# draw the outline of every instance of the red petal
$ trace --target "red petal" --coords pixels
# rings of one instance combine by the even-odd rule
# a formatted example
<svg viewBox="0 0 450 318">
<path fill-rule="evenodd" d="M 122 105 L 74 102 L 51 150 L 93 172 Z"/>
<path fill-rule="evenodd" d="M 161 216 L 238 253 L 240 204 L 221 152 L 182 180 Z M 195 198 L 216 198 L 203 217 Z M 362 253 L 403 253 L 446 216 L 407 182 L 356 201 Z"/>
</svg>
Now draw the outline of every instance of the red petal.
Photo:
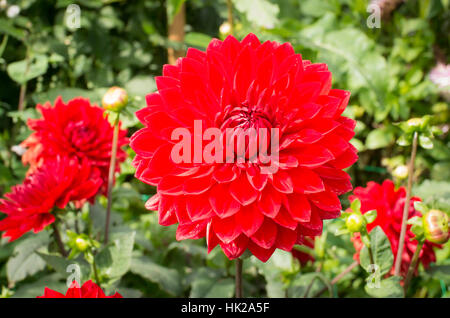
<svg viewBox="0 0 450 318">
<path fill-rule="evenodd" d="M 258 231 L 251 236 L 251 240 L 261 247 L 265 249 L 268 249 L 272 247 L 275 242 L 277 235 L 277 225 L 269 218 L 264 218 L 264 221 Z"/>
<path fill-rule="evenodd" d="M 288 198 L 288 203 L 289 207 L 287 207 L 288 211 L 294 220 L 300 222 L 307 222 L 310 220 L 311 216 L 311 207 L 306 196 L 302 194 L 293 194 L 286 197 Z"/>
<path fill-rule="evenodd" d="M 219 243 L 225 254 L 230 260 L 233 259 L 240 257 L 245 251 L 247 249 L 247 245 L 249 241 L 248 237 L 242 234 L 236 239 L 229 243 Z"/>
<path fill-rule="evenodd" d="M 224 243 L 227 244 L 234 240 L 242 233 L 241 228 L 234 215 L 233 216 L 226 218 L 221 219 L 217 217 L 212 219 L 212 229 L 216 234 L 219 239 Z"/>
<path fill-rule="evenodd" d="M 188 214 L 192 221 L 197 221 L 211 218 L 214 214 L 214 213 L 209 201 L 209 194 L 200 194 L 202 195 L 190 196 L 186 197 L 186 209 Z"/>
<path fill-rule="evenodd" d="M 275 250 L 275 246 L 270 247 L 272 248 L 266 249 L 265 249 L 261 247 L 255 243 L 250 240 L 248 243 L 248 248 L 252 254 L 260 260 L 260 261 L 265 262 L 270 258 Z"/>
<path fill-rule="evenodd" d="M 233 197 L 235 199 L 243 206 L 248 205 L 252 203 L 256 200 L 258 196 L 258 192 L 252 187 L 245 173 L 241 173 L 239 177 L 230 184 L 230 193 Z"/>
<path fill-rule="evenodd" d="M 275 243 L 275 246 L 286 251 L 291 251 L 294 244 L 296 243 L 297 239 L 297 232 L 283 227 L 278 227 L 278 231 Z"/>
<path fill-rule="evenodd" d="M 324 191 L 325 189 L 322 179 L 314 172 L 307 168 L 302 167 L 298 167 L 298 168 L 290 170 L 289 171 L 293 181 L 295 191 L 301 193 L 314 193 Z"/>
<path fill-rule="evenodd" d="M 183 225 L 178 225 L 176 233 L 176 238 L 178 241 L 188 239 L 196 239 L 204 237 L 206 232 L 206 228 L 208 221 L 201 221 Z"/>
<path fill-rule="evenodd" d="M 339 199 L 336 194 L 330 191 L 324 191 L 324 192 L 312 194 L 309 194 L 308 197 L 317 207 L 326 211 L 336 211 L 336 210 L 340 211 L 341 209 L 341 204 Z"/>
<path fill-rule="evenodd" d="M 258 202 L 258 207 L 263 214 L 271 218 L 274 218 L 278 213 L 280 209 L 282 200 L 282 196 L 274 189 L 269 185 L 263 190 L 260 200 Z"/>
<path fill-rule="evenodd" d="M 279 212 L 275 218 L 273 219 L 275 222 L 283 227 L 290 228 L 288 229 L 295 230 L 298 224 L 298 222 L 293 219 L 290 215 L 286 208 L 282 206 Z"/>
<path fill-rule="evenodd" d="M 238 212 L 241 206 L 237 201 L 232 198 L 232 196 L 228 195 L 229 191 L 229 184 L 216 184 L 209 192 L 209 201 L 215 213 L 221 218 L 225 218 L 233 215 Z"/>
<path fill-rule="evenodd" d="M 241 226 L 243 233 L 250 237 L 259 229 L 264 220 L 263 214 L 257 209 L 255 205 L 246 206 L 241 208 L 239 212 L 235 215 L 237 223 Z"/>
<path fill-rule="evenodd" d="M 289 174 L 284 171 L 278 171 L 277 173 L 273 175 L 272 184 L 275 189 L 282 193 L 292 193 L 293 191 L 293 183 L 292 179 L 289 175 Z"/>
</svg>

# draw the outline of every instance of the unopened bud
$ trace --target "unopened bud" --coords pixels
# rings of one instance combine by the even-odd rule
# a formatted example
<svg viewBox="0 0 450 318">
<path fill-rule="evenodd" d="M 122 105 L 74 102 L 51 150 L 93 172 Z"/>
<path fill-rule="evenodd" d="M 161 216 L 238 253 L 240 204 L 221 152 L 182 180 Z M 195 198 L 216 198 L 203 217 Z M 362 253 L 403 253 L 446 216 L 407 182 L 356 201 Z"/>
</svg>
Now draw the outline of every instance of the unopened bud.
<svg viewBox="0 0 450 318">
<path fill-rule="evenodd" d="M 364 221 L 362 215 L 358 214 L 351 214 L 348 218 L 347 217 L 346 224 L 347 229 L 351 232 L 359 232 L 362 230 L 364 223 Z"/>
<path fill-rule="evenodd" d="M 82 252 L 86 251 L 89 247 L 90 245 L 88 241 L 80 237 L 78 237 L 75 241 L 76 246 L 78 250 Z"/>
<path fill-rule="evenodd" d="M 127 105 L 128 101 L 128 95 L 126 91 L 122 88 L 115 86 L 108 89 L 108 90 L 103 97 L 102 102 L 103 107 L 108 110 L 118 112 L 124 108 Z"/>
<path fill-rule="evenodd" d="M 393 175 L 394 176 L 399 179 L 403 179 L 407 178 L 408 174 L 408 167 L 405 165 L 400 165 L 394 169 L 392 173 Z"/>
<path fill-rule="evenodd" d="M 432 209 L 426 213 L 423 217 L 423 222 L 425 238 L 429 241 L 433 243 L 442 244 L 447 242 L 449 238 L 449 223 L 448 225 L 449 220 L 448 215 L 444 212 L 436 209 Z"/>
</svg>

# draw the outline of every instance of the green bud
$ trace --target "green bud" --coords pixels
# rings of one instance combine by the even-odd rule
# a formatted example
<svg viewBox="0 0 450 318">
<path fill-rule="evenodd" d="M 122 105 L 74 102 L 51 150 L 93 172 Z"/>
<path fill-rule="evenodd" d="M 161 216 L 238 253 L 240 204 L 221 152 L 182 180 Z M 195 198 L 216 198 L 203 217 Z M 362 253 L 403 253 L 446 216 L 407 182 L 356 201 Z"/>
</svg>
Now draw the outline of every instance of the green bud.
<svg viewBox="0 0 450 318">
<path fill-rule="evenodd" d="M 346 225 L 347 229 L 351 232 L 359 232 L 362 230 L 364 223 L 363 216 L 355 213 L 356 214 L 352 214 L 347 218 L 346 223 Z"/>
<path fill-rule="evenodd" d="M 427 240 L 433 243 L 442 244 L 447 242 L 449 238 L 449 220 L 448 216 L 445 212 L 438 210 L 432 209 L 426 213 L 423 217 L 423 222 L 425 237 Z"/>
<path fill-rule="evenodd" d="M 75 239 L 75 244 L 78 250 L 82 252 L 86 251 L 90 246 L 89 242 L 86 240 L 80 237 L 79 237 Z"/>
<path fill-rule="evenodd" d="M 103 97 L 102 102 L 103 108 L 104 108 L 111 111 L 118 112 L 124 108 L 127 105 L 128 101 L 128 95 L 126 91 L 122 88 L 115 86 L 108 89 L 108 90 Z"/>
<path fill-rule="evenodd" d="M 407 121 L 407 125 L 410 127 L 415 127 L 413 128 L 421 127 L 423 122 L 422 118 L 412 118 Z"/>
<path fill-rule="evenodd" d="M 394 176 L 399 179 L 406 179 L 408 176 L 408 167 L 405 165 L 399 165 L 394 169 L 392 173 L 393 175 Z"/>
</svg>

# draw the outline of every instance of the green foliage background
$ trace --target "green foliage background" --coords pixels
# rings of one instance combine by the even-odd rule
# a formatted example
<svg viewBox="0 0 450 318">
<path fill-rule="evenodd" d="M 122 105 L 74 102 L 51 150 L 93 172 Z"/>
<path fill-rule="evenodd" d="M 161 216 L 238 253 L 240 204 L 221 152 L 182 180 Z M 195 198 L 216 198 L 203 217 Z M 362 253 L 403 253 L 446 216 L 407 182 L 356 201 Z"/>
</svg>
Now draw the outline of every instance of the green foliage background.
<svg viewBox="0 0 450 318">
<path fill-rule="evenodd" d="M 351 91 L 352 95 L 346 115 L 357 120 L 357 135 L 352 142 L 358 148 L 360 159 L 350 170 L 354 186 L 364 185 L 369 180 L 381 181 L 392 177 L 399 185 L 406 182 L 393 175 L 395 168 L 406 163 L 410 149 L 394 143 L 401 133 L 396 123 L 412 117 L 432 115 L 432 124 L 440 127 L 443 133 L 433 140 L 433 150 L 419 149 L 414 192 L 428 202 L 433 202 L 443 209 L 450 210 L 450 191 L 449 104 L 441 90 L 429 80 L 428 73 L 439 61 L 449 64 L 450 0 L 409 0 L 397 7 L 388 20 L 381 20 L 381 28 L 368 28 L 368 0 L 233 0 L 236 37 L 241 38 L 251 31 L 263 40 L 289 41 L 304 59 L 327 63 L 333 74 L 333 86 Z M 219 28 L 227 19 L 226 0 L 130 0 L 7 0 L 8 5 L 17 4 L 20 8 L 19 16 L 8 18 L 5 7 L 0 13 L 0 195 L 23 179 L 25 171 L 19 156 L 10 150 L 31 133 L 24 124 L 27 119 L 36 117 L 35 104 L 53 100 L 60 94 L 65 101 L 76 96 L 85 96 L 98 104 L 109 85 L 125 87 L 133 99 L 123 120 L 131 135 L 139 126 L 132 113 L 145 105 L 145 95 L 155 90 L 154 76 L 159 75 L 167 57 L 167 49 L 193 46 L 204 50 L 212 37 L 225 38 Z M 109 291 L 117 290 L 125 296 L 133 297 L 148 296 L 232 297 L 234 293 L 233 265 L 218 248 L 207 255 L 204 240 L 175 242 L 175 229 L 158 226 L 156 214 L 145 211 L 144 202 L 154 193 L 154 189 L 137 181 L 130 163 L 134 153 L 129 149 L 129 158 L 124 164 L 114 192 L 114 222 L 112 243 L 97 254 L 102 286 Z M 330 286 L 330 280 L 351 263 L 354 250 L 348 236 L 335 236 L 338 221 L 331 221 L 325 226 L 326 230 L 310 252 L 317 260 L 302 267 L 288 253 L 278 252 L 264 265 L 251 256 L 244 264 L 244 294 L 249 296 L 290 297 L 311 296 L 325 286 L 334 297 L 362 297 L 375 296 L 365 289 L 366 272 L 358 266 L 336 285 Z M 45 286 L 64 291 L 67 261 L 58 256 L 47 231 L 37 235 L 31 234 L 11 244 L 0 241 L 0 283 L 3 297 L 34 297 L 42 294 Z M 419 297 L 440 297 L 449 295 L 450 273 L 450 247 L 448 243 L 438 254 L 437 264 L 414 279 L 411 295 Z M 184 1 L 186 4 L 186 43 L 173 43 L 167 39 L 167 25 Z M 104 220 L 105 198 L 100 198 L 96 204 L 83 212 L 85 231 L 100 237 Z M 81 28 L 71 31 L 64 22 L 67 5 L 76 3 L 81 7 Z M 88 263 L 80 256 L 74 260 L 81 266 L 83 281 L 93 276 Z M 21 88 L 25 93 L 24 111 L 17 110 Z M 70 228 L 77 216 L 69 211 L 66 227 Z"/>
</svg>

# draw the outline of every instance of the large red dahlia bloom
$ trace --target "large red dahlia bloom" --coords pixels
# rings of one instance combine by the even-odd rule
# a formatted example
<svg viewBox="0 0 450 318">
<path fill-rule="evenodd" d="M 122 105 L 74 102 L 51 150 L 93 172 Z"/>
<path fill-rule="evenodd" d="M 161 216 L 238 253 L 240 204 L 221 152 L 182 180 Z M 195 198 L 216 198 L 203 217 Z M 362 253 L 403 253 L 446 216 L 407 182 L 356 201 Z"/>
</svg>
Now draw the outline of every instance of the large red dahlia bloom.
<svg viewBox="0 0 450 318">
<path fill-rule="evenodd" d="M 44 163 L 43 162 L 58 155 L 65 155 L 82 159 L 87 159 L 90 165 L 98 168 L 101 172 L 102 180 L 106 183 L 108 176 L 108 170 L 110 161 L 113 132 L 113 128 L 106 117 L 103 109 L 95 105 L 91 105 L 88 99 L 78 98 L 70 100 L 66 105 L 60 97 L 56 99 L 54 107 L 49 103 L 42 105 L 37 105 L 37 109 L 41 112 L 43 118 L 27 120 L 29 128 L 34 131 L 21 145 L 27 149 L 22 158 L 23 164 L 30 164 L 29 174 Z M 126 130 L 120 130 L 118 142 L 117 163 L 116 169 L 119 170 L 119 164 L 125 160 L 126 154 L 120 147 L 127 144 Z"/>
<path fill-rule="evenodd" d="M 0 199 L 0 212 L 7 215 L 4 219 L 0 221 L 0 231 L 5 231 L 3 237 L 9 237 L 10 242 L 20 237 L 27 232 L 32 230 L 36 233 L 42 230 L 48 225 L 54 222 L 55 218 L 51 211 L 56 207 L 62 209 L 71 201 L 78 207 L 79 207 L 87 200 L 97 193 L 102 183 L 99 170 L 90 166 L 86 157 L 80 164 L 76 158 L 58 157 L 49 160 L 26 178 L 22 184 L 13 187 L 11 192 L 5 195 L 5 199 Z"/>
<path fill-rule="evenodd" d="M 406 191 L 404 187 L 396 189 L 394 183 L 389 180 L 385 180 L 381 185 L 374 182 L 368 182 L 366 188 L 358 187 L 354 189 L 354 195 L 349 196 L 350 202 L 358 198 L 361 202 L 361 212 L 364 213 L 371 210 L 377 210 L 377 216 L 375 221 L 367 225 L 367 230 L 370 232 L 375 226 L 380 226 L 390 241 L 394 259 L 396 258 L 399 242 L 403 212 L 406 198 Z M 410 231 L 411 225 L 408 225 L 405 238 L 405 242 L 402 257 L 401 274 L 406 275 L 409 265 L 411 261 L 417 245 L 417 241 L 411 240 L 415 235 Z M 425 267 L 436 260 L 435 254 L 433 250 L 433 246 L 439 246 L 426 241 L 420 253 L 419 260 Z M 359 260 L 359 253 L 363 246 L 359 234 L 352 238 L 356 252 L 354 256 L 355 260 Z M 414 209 L 414 202 L 421 199 L 417 197 L 412 197 L 409 209 L 409 218 L 416 216 L 421 216 L 420 212 Z M 392 275 L 394 272 L 394 265 L 391 270 Z"/>
<path fill-rule="evenodd" d="M 137 117 L 146 126 L 132 136 L 130 145 L 137 154 L 134 161 L 137 179 L 157 187 L 157 194 L 147 202 L 147 209 L 159 210 L 159 223 L 164 226 L 178 223 L 177 240 L 207 237 L 208 251 L 219 245 L 230 259 L 239 257 L 247 249 L 262 261 L 267 261 L 276 248 L 291 250 L 294 244 L 303 242 L 303 237 L 320 235 L 322 231 L 322 220 L 338 217 L 341 207 L 338 195 L 352 189 L 349 175 L 342 170 L 357 161 L 356 149 L 348 142 L 354 134 L 355 121 L 342 116 L 351 93 L 331 88 L 331 75 L 326 64 L 315 64 L 302 60 L 289 43 L 283 44 L 268 41 L 261 44 L 256 35 L 250 34 L 240 42 L 230 35 L 222 42 L 214 38 L 205 52 L 190 48 L 185 58 L 179 59 L 175 65 L 164 65 L 163 76 L 156 78 L 158 92 L 147 96 L 147 107 L 137 112 Z M 246 162 L 227 163 L 199 161 L 175 163 L 171 155 L 175 142 L 171 137 L 174 129 L 184 127 L 196 138 L 209 128 L 217 128 L 225 135 L 228 128 L 242 128 L 237 134 L 244 134 L 251 129 L 279 129 L 279 148 L 275 150 L 280 158 L 274 163 L 278 171 L 263 174 L 264 162 L 250 162 L 249 144 L 253 139 L 245 137 Z M 206 145 L 194 141 L 193 158 L 206 150 Z M 194 121 L 201 121 L 201 132 L 195 131 Z"/>
<path fill-rule="evenodd" d="M 124 298 L 120 294 L 116 292 L 115 294 L 107 297 L 100 287 L 90 280 L 83 284 L 81 289 L 76 281 L 74 281 L 71 287 L 69 287 L 65 295 L 56 291 L 50 289 L 46 287 L 43 296 L 37 296 L 37 298 Z"/>
</svg>

